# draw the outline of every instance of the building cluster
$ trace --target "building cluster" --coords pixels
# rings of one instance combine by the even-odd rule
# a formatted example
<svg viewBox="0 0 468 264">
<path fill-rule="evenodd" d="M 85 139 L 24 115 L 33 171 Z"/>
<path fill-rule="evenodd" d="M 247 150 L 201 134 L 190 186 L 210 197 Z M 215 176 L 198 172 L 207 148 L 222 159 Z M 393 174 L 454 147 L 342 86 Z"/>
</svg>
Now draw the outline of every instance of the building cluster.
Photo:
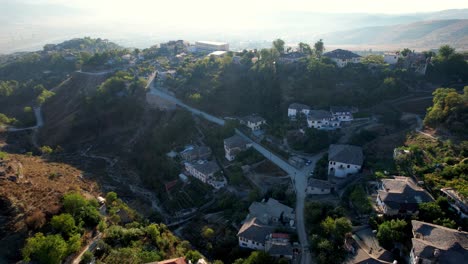
<svg viewBox="0 0 468 264">
<path fill-rule="evenodd" d="M 272 198 L 269 198 L 268 201 L 256 202 L 252 203 L 249 209 L 249 213 L 246 218 L 237 235 L 239 244 L 240 247 L 255 250 L 262 250 L 274 257 L 281 257 L 289 259 L 292 259 L 294 250 L 290 240 L 289 234 L 276 232 L 274 231 L 280 228 L 283 229 L 289 229 L 294 230 L 295 222 L 295 213 L 293 209 L 283 204 Z"/>
<path fill-rule="evenodd" d="M 343 106 L 332 106 L 329 111 L 321 110 L 313 110 L 308 106 L 304 104 L 296 103 L 291 103 L 288 108 L 288 117 L 293 120 L 295 120 L 300 116 L 306 117 L 307 125 L 310 128 L 325 130 L 333 130 L 341 127 L 341 122 L 348 122 L 353 120 L 353 113 L 358 112 L 355 108 Z"/>
</svg>

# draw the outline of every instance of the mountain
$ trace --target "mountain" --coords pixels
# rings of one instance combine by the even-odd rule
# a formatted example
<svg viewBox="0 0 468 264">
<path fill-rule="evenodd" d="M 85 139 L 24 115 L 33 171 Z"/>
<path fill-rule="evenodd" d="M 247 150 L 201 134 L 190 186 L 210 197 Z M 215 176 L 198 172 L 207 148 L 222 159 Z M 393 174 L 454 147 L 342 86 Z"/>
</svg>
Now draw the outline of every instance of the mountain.
<svg viewBox="0 0 468 264">
<path fill-rule="evenodd" d="M 402 48 L 406 47 L 419 50 L 426 49 L 435 49 L 444 44 L 448 44 L 460 50 L 468 50 L 468 19 L 451 19 L 449 20 L 437 20 L 423 21 L 412 23 L 387 26 L 383 26 L 365 27 L 357 29 L 342 31 L 319 35 L 320 38 L 324 39 L 326 43 L 333 46 L 336 45 L 361 46 L 388 48 Z"/>
</svg>

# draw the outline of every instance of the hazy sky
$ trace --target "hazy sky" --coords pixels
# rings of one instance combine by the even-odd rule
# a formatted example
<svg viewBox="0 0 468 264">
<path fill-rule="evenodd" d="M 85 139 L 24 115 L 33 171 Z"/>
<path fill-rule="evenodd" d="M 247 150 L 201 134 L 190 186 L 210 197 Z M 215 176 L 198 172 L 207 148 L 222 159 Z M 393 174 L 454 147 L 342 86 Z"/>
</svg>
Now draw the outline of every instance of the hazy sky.
<svg viewBox="0 0 468 264">
<path fill-rule="evenodd" d="M 341 29 L 356 22 L 340 17 L 325 21 L 311 13 L 366 13 L 395 14 L 429 12 L 450 9 L 468 8 L 468 0 L 230 0 L 226 1 L 220 0 L 0 0 L 0 54 L 2 50 L 23 49 L 17 45 L 28 42 L 42 45 L 42 41 L 53 41 L 86 35 L 117 39 L 122 38 L 137 39 L 131 35 L 152 36 L 167 38 L 196 38 L 206 36 L 215 40 L 223 40 L 227 38 L 226 34 L 233 36 L 262 38 L 261 34 L 268 34 L 267 39 L 275 35 L 288 38 L 292 32 L 321 33 Z M 366 22 L 365 26 L 374 26 Z"/>
<path fill-rule="evenodd" d="M 234 12 L 263 9 L 272 11 L 293 10 L 324 12 L 359 12 L 398 13 L 421 12 L 434 11 L 446 9 L 467 8 L 468 2 L 464 0 L 353 0 L 257 0 L 235 0 L 231 1 L 209 0 L 180 0 L 174 1 L 162 0 L 0 0 L 0 2 L 24 2 L 38 5 L 47 4 L 56 4 L 60 5 L 98 11 L 101 15 L 110 11 L 113 13 L 124 14 L 135 11 L 147 14 L 153 10 L 157 10 L 161 8 L 172 11 L 171 14 L 175 14 L 179 12 L 190 15 L 194 17 L 198 11 L 204 14 L 211 14 L 214 12 L 224 10 L 229 13 Z"/>
</svg>

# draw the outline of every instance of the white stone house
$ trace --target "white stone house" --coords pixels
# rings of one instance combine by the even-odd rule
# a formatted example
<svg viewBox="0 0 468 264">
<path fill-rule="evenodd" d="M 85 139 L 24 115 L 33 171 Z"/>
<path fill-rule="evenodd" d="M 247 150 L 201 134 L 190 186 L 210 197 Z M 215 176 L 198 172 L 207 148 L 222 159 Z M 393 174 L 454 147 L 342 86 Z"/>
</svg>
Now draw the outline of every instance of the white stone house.
<svg viewBox="0 0 468 264">
<path fill-rule="evenodd" d="M 310 107 L 306 105 L 298 103 L 293 103 L 289 105 L 288 110 L 288 117 L 291 118 L 296 118 L 297 115 L 302 113 L 303 114 L 307 116 L 308 115 L 310 111 Z"/>
<path fill-rule="evenodd" d="M 395 176 L 394 178 L 382 179 L 377 194 L 376 203 L 385 215 L 409 214 L 413 214 L 417 213 L 419 204 L 433 201 L 433 198 L 421 187 L 416 184 L 412 178 L 400 176 Z"/>
<path fill-rule="evenodd" d="M 344 68 L 347 64 L 352 63 L 360 63 L 361 61 L 361 56 L 358 55 L 348 50 L 337 49 L 330 52 L 323 54 L 323 56 L 327 57 L 334 61 L 339 68 Z"/>
<path fill-rule="evenodd" d="M 334 187 L 334 185 L 328 181 L 311 178 L 308 181 L 308 185 L 306 189 L 306 194 L 313 195 L 321 195 L 330 194 Z"/>
<path fill-rule="evenodd" d="M 332 144 L 329 148 L 328 155 L 328 170 L 329 174 L 336 177 L 343 178 L 350 174 L 354 174 L 359 172 L 361 170 L 364 159 L 362 148 L 357 146 L 347 145 Z"/>
<path fill-rule="evenodd" d="M 333 117 L 342 122 L 352 121 L 353 119 L 352 109 L 350 107 L 342 106 L 332 106 L 331 108 L 330 106 L 330 111 Z"/>
<path fill-rule="evenodd" d="M 247 149 L 252 146 L 252 144 L 238 135 L 235 135 L 231 137 L 224 140 L 224 143 L 225 157 L 228 161 L 232 161 L 236 158 L 237 154 Z"/>
<path fill-rule="evenodd" d="M 392 65 L 397 64 L 400 56 L 399 52 L 394 52 L 392 53 L 385 53 L 383 59 L 384 57 L 384 63 Z"/>
<path fill-rule="evenodd" d="M 267 124 L 266 123 L 266 120 L 263 118 L 257 115 L 250 115 L 241 119 L 241 124 L 244 124 L 253 131 L 256 131 L 261 129 L 263 125 Z"/>
<path fill-rule="evenodd" d="M 220 189 L 227 185 L 227 181 L 225 177 L 221 173 L 221 169 L 215 161 L 210 161 L 206 162 L 194 163 L 185 162 L 185 168 L 188 173 L 194 177 L 198 179 L 204 183 L 210 185 L 216 189 Z"/>
<path fill-rule="evenodd" d="M 247 248 L 255 250 L 265 250 L 265 243 L 267 239 L 268 235 L 269 235 L 274 231 L 274 227 L 267 226 L 258 221 L 258 218 L 252 217 L 244 222 L 237 235 L 238 237 L 238 242 L 240 247 Z"/>
<path fill-rule="evenodd" d="M 269 225 L 285 225 L 293 227 L 295 223 L 295 213 L 293 208 L 287 206 L 272 198 L 269 198 L 268 201 L 254 202 L 250 205 L 249 210 L 249 214 L 247 217 L 247 219 L 254 217 L 259 221 L 264 224 Z"/>
<path fill-rule="evenodd" d="M 330 112 L 322 110 L 310 110 L 307 119 L 307 123 L 309 128 L 314 128 L 324 130 L 333 130 L 339 128 L 340 128 L 340 121 L 331 114 Z"/>
</svg>

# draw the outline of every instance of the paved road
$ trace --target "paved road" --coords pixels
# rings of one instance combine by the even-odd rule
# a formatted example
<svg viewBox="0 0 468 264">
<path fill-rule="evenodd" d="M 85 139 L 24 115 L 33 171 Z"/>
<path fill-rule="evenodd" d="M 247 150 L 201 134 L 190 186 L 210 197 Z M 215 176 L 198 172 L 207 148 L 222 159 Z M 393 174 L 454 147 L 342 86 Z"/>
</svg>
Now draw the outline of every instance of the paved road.
<svg viewBox="0 0 468 264">
<path fill-rule="evenodd" d="M 253 144 L 251 145 L 266 158 L 288 173 L 295 187 L 296 195 L 296 226 L 299 238 L 302 248 L 301 264 L 309 264 L 313 262 L 309 250 L 308 236 L 305 229 L 304 216 L 305 191 L 307 184 L 308 175 L 314 168 L 317 161 L 322 157 L 323 153 L 320 153 L 310 158 L 312 164 L 301 169 L 295 168 L 286 161 L 259 144 L 255 142 L 240 131 L 236 129 L 236 133 Z M 173 96 L 165 92 L 158 89 L 152 88 L 150 91 L 151 94 L 155 95 L 182 107 L 195 114 L 199 115 L 207 120 L 220 125 L 224 125 L 225 121 L 219 118 L 189 106 L 185 104 Z"/>
<path fill-rule="evenodd" d="M 34 112 L 36 120 L 36 125 L 31 127 L 21 128 L 17 128 L 11 127 L 6 130 L 9 132 L 15 132 L 29 130 L 34 130 L 43 126 L 44 123 L 41 111 L 41 107 L 34 107 Z"/>
<path fill-rule="evenodd" d="M 209 121 L 217 124 L 222 126 L 226 123 L 223 119 L 216 117 L 207 113 L 194 108 L 184 103 L 180 100 L 169 94 L 165 92 L 155 88 L 151 88 L 149 92 L 150 94 L 155 95 L 166 100 L 171 102 L 179 106 L 184 108 L 193 113 L 200 116 Z"/>
<path fill-rule="evenodd" d="M 307 233 L 305 229 L 304 214 L 304 208 L 306 195 L 305 191 L 309 173 L 314 170 L 317 161 L 322 157 L 323 153 L 316 154 L 308 159 L 311 160 L 311 165 L 303 167 L 302 169 L 298 169 L 289 164 L 288 162 L 270 151 L 261 145 L 253 141 L 239 130 L 236 130 L 236 133 L 245 139 L 251 142 L 253 147 L 266 158 L 288 173 L 295 187 L 296 195 L 296 226 L 299 238 L 302 248 L 301 264 L 309 264 L 313 262 L 309 250 L 309 246 Z"/>
<path fill-rule="evenodd" d="M 98 240 L 102 237 L 102 233 L 98 232 L 98 233 L 86 246 L 70 263 L 73 264 L 79 264 L 81 260 L 81 259 L 85 252 L 90 251 L 92 252 L 96 248 Z"/>
</svg>

